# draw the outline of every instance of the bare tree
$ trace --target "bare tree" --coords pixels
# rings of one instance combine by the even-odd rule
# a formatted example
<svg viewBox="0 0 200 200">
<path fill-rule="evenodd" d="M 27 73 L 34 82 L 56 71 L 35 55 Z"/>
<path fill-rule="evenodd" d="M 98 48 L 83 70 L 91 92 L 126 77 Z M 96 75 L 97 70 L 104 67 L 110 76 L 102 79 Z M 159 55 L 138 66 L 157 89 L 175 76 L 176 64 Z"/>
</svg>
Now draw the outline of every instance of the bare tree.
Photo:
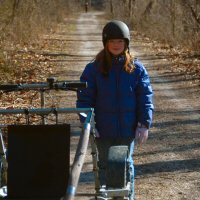
<svg viewBox="0 0 200 200">
<path fill-rule="evenodd" d="M 113 2 L 114 1 L 110 0 L 110 11 L 112 15 L 114 14 L 113 7 Z"/>
<path fill-rule="evenodd" d="M 170 3 L 171 18 L 171 20 L 172 34 L 173 38 L 175 35 L 175 19 L 176 21 L 175 16 L 175 3 L 177 3 L 173 0 L 171 0 Z"/>
<path fill-rule="evenodd" d="M 110 0 L 110 6 L 113 16 L 120 18 L 125 21 L 129 21 L 129 25 L 132 26 L 139 31 L 144 33 L 153 38 L 168 42 L 172 45 L 180 44 L 183 45 L 190 45 L 191 48 L 199 48 L 199 43 L 200 19 L 200 0 L 137 0 L 126 0 L 120 1 Z M 190 38 L 190 42 L 188 42 L 187 38 Z"/>
</svg>

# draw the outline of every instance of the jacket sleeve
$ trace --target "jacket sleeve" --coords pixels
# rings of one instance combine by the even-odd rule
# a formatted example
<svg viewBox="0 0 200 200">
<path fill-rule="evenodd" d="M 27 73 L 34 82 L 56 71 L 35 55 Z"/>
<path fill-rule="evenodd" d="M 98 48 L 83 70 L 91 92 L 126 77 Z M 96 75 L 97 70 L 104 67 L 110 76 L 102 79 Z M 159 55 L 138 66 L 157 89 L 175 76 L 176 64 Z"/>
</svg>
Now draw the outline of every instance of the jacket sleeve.
<svg viewBox="0 0 200 200">
<path fill-rule="evenodd" d="M 148 73 L 145 68 L 141 63 L 137 62 L 135 64 L 139 66 L 138 82 L 137 85 L 136 90 L 137 108 L 137 116 L 138 122 L 142 123 L 143 124 L 148 128 L 150 128 L 152 121 L 153 113 L 154 109 L 153 100 L 153 92 Z"/>
<path fill-rule="evenodd" d="M 80 90 L 77 92 L 77 96 L 76 107 L 79 108 L 90 108 L 95 106 L 96 92 L 95 74 L 95 70 L 94 69 L 93 63 L 89 63 L 85 68 L 80 78 L 81 81 L 83 82 L 87 82 L 87 88 Z M 81 122 L 84 122 L 86 116 L 82 115 L 80 115 L 80 118 Z"/>
</svg>

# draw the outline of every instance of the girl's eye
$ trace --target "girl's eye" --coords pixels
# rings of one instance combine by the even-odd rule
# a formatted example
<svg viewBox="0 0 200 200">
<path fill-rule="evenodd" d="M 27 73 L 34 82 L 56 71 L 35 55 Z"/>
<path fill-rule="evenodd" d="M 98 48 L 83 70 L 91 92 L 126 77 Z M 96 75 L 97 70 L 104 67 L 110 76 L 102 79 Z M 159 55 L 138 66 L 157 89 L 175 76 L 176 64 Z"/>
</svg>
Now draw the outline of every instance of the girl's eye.
<svg viewBox="0 0 200 200">
<path fill-rule="evenodd" d="M 123 43 L 125 41 L 123 40 L 109 40 L 110 43 Z"/>
</svg>

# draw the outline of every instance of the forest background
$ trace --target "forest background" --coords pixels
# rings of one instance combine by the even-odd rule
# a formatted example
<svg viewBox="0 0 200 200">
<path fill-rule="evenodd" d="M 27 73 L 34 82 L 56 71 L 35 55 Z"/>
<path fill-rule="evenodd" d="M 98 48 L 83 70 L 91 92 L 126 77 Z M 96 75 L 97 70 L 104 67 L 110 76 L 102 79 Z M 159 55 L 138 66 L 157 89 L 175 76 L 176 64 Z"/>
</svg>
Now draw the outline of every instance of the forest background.
<svg viewBox="0 0 200 200">
<path fill-rule="evenodd" d="M 124 21 L 134 30 L 155 42 L 155 48 L 163 49 L 167 51 L 173 61 L 176 61 L 176 67 L 179 68 L 185 72 L 199 74 L 200 68 L 199 64 L 200 34 L 200 0 L 108 0 L 88 0 L 90 9 L 99 9 L 105 11 L 105 15 L 109 18 L 116 18 Z M 12 78 L 21 67 L 22 63 L 16 60 L 16 51 L 28 51 L 33 48 L 44 45 L 40 40 L 40 35 L 50 32 L 54 32 L 57 26 L 63 19 L 67 19 L 67 16 L 72 15 L 83 11 L 85 0 L 75 0 L 73 1 L 67 0 L 0 0 L 0 82 L 4 82 L 9 80 L 13 80 Z M 158 40 L 159 45 L 156 44 Z"/>
<path fill-rule="evenodd" d="M 102 48 L 101 37 L 101 32 L 106 20 L 117 19 L 125 21 L 131 30 L 131 50 L 148 67 L 155 93 L 155 117 L 148 143 L 143 147 L 136 148 L 135 155 L 135 162 L 137 169 L 136 199 L 169 199 L 174 200 L 199 199 L 200 184 L 199 171 L 200 146 L 199 135 L 200 125 L 199 120 L 200 102 L 199 98 L 200 76 L 200 0 L 89 0 L 89 11 L 85 13 L 85 0 L 0 0 L 0 84 L 36 82 L 45 82 L 47 77 L 54 76 L 60 80 L 74 80 L 78 79 L 85 64 L 93 59 L 96 48 Z M 6 110 L 20 108 L 30 109 L 40 107 L 40 91 L 20 91 L 11 92 L 0 92 L 0 108 Z M 64 107 L 74 107 L 76 94 L 55 91 L 55 93 L 46 93 L 46 107 L 58 107 L 57 105 Z M 82 192 L 93 192 L 92 165 L 90 154 L 88 154 L 87 166 L 83 170 Z M 15 124 L 25 124 L 26 120 L 23 114 L 0 116 L 0 125 Z M 72 121 L 78 122 L 78 116 L 64 116 L 62 120 L 68 123 Z M 30 116 L 33 123 L 39 123 L 41 118 L 37 116 Z M 77 133 L 72 146 L 74 153 L 77 146 L 75 142 L 78 138 Z M 44 117 L 50 120 L 56 115 Z M 4 134 L 5 140 L 8 135 Z"/>
</svg>

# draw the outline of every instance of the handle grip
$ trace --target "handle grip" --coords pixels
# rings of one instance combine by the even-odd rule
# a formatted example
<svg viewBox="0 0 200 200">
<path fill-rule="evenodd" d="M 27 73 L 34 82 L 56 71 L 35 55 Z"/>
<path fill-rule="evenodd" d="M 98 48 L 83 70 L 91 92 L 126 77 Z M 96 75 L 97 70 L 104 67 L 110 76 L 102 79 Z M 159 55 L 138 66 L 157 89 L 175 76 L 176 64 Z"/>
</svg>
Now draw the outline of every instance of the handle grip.
<svg viewBox="0 0 200 200">
<path fill-rule="evenodd" d="M 19 85 L 17 84 L 7 84 L 3 85 L 0 85 L 0 90 L 5 91 L 14 91 L 19 89 Z"/>
<path fill-rule="evenodd" d="M 65 82 L 64 81 L 63 86 L 67 89 L 73 88 L 71 89 L 75 88 L 78 89 L 82 89 L 87 88 L 87 82 L 74 81 L 72 82 Z"/>
<path fill-rule="evenodd" d="M 87 88 L 87 82 L 75 81 L 55 81 L 55 80 L 51 78 L 52 79 L 48 79 L 47 82 L 37 83 L 33 83 L 15 84 L 6 84 L 0 85 L 0 90 L 9 92 L 11 91 L 28 90 L 52 90 L 54 89 L 59 90 L 57 89 L 64 90 L 75 90 L 80 89 Z"/>
</svg>

